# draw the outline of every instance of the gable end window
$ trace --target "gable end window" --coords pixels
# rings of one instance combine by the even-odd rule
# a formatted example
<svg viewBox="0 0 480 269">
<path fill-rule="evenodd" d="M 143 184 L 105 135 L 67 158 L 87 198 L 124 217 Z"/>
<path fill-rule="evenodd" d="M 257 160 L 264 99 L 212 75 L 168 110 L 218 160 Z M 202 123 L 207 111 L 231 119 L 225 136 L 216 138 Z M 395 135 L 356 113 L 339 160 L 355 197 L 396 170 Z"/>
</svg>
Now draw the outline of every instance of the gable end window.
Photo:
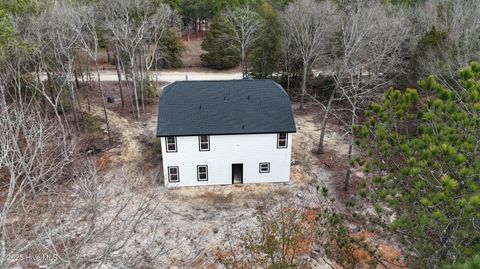
<svg viewBox="0 0 480 269">
<path fill-rule="evenodd" d="M 262 173 L 270 173 L 270 163 L 268 162 L 262 162 L 264 163 L 259 163 L 259 172 Z"/>
<path fill-rule="evenodd" d="M 169 182 L 174 183 L 178 183 L 179 181 L 179 170 L 178 166 L 170 166 L 166 169 L 168 169 L 168 178 Z"/>
<path fill-rule="evenodd" d="M 287 148 L 288 134 L 286 133 L 278 133 L 277 136 L 277 148 Z"/>
<path fill-rule="evenodd" d="M 200 181 L 208 181 L 208 166 L 206 165 L 198 165 L 197 168 L 197 180 Z"/>
<path fill-rule="evenodd" d="M 177 141 L 175 136 L 169 136 L 165 138 L 166 140 L 166 152 L 177 152 Z"/>
<path fill-rule="evenodd" d="M 201 135 L 203 136 L 199 136 L 199 150 L 202 151 L 209 151 L 210 149 L 210 145 L 209 140 L 210 142 L 209 136 Z"/>
</svg>

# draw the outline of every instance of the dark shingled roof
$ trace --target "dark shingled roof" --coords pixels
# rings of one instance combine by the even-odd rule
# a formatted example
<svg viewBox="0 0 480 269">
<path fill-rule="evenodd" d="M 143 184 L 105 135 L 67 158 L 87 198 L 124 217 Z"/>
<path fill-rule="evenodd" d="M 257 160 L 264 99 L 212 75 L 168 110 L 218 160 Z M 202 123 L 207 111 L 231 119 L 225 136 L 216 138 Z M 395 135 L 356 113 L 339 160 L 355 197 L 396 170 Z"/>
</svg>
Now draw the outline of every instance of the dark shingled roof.
<svg viewBox="0 0 480 269">
<path fill-rule="evenodd" d="M 231 134 L 269 133 L 286 132 L 295 132 L 296 130 L 289 97 L 280 85 L 270 80 L 257 80 L 246 79 L 242 80 L 218 81 L 178 81 L 167 86 L 160 97 L 156 136 L 163 136 Z"/>
</svg>

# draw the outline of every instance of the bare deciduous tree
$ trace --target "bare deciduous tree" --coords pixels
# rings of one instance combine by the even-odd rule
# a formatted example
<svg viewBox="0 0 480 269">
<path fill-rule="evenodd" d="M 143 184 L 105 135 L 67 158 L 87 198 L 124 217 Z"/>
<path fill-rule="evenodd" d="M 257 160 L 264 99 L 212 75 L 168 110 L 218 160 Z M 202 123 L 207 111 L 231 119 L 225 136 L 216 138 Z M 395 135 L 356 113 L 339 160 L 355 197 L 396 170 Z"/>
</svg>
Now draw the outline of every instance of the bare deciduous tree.
<svg viewBox="0 0 480 269">
<path fill-rule="evenodd" d="M 360 112 L 369 107 L 370 103 L 379 97 L 379 92 L 389 87 L 389 83 L 403 72 L 406 65 L 405 52 L 410 47 L 409 36 L 412 28 L 407 18 L 401 11 L 390 9 L 378 1 L 370 0 L 361 0 L 346 7 L 342 16 L 342 27 L 340 43 L 341 55 L 335 60 L 334 77 L 337 89 L 341 98 L 346 101 L 347 106 L 337 110 L 339 112 L 347 112 L 350 116 L 350 121 L 346 123 L 347 131 L 350 137 L 349 141 L 348 160 L 351 161 L 354 143 L 353 129 L 358 122 L 357 118 Z M 346 172 L 345 191 L 349 188 L 350 168 Z M 326 125 L 326 119 L 322 122 Z"/>
<path fill-rule="evenodd" d="M 155 61 L 159 46 L 161 40 L 169 26 L 177 19 L 176 15 L 169 6 L 163 4 L 156 6 L 152 1 L 144 0 L 139 0 L 129 1 L 123 0 L 121 1 L 111 1 L 107 2 L 102 10 L 105 28 L 109 31 L 111 35 L 110 39 L 118 50 L 117 55 L 121 52 L 124 52 L 128 58 L 130 70 L 132 77 L 136 116 L 138 119 L 140 116 L 140 106 L 139 102 L 140 96 L 142 101 L 142 112 L 144 109 L 144 79 L 142 75 L 145 67 L 147 81 L 148 79 L 148 72 Z"/>
<path fill-rule="evenodd" d="M 112 142 L 112 138 L 111 129 L 106 106 L 106 102 L 104 93 L 101 81 L 99 68 L 98 64 L 99 42 L 99 38 L 97 32 L 97 10 L 91 7 L 76 7 L 77 16 L 81 17 L 84 23 L 81 28 L 74 28 L 73 30 L 77 32 L 79 36 L 80 49 L 86 52 L 89 57 L 94 60 L 97 78 L 98 88 L 101 94 L 104 115 L 106 123 L 109 140 L 110 145 Z"/>
<path fill-rule="evenodd" d="M 429 36 L 422 45 L 418 61 L 418 70 L 425 76 L 434 74 L 445 83 L 450 83 L 450 80 L 456 76 L 458 70 L 468 65 L 471 61 L 480 59 L 479 50 L 480 52 L 480 2 L 473 0 L 428 0 L 421 4 L 415 11 L 411 13 L 411 17 L 417 22 L 416 27 L 417 34 L 421 37 Z"/>
<path fill-rule="evenodd" d="M 0 267 L 6 267 L 7 262 L 15 256 L 36 244 L 36 240 L 23 240 L 25 235 L 34 220 L 31 216 L 41 204 L 36 201 L 37 194 L 50 189 L 55 182 L 63 177 L 66 167 L 70 164 L 73 151 L 73 143 L 69 143 L 67 149 L 62 142 L 62 137 L 66 135 L 57 123 L 42 116 L 38 106 L 20 106 L 11 103 L 6 111 L 0 113 L 0 178 L 4 179 L 0 188 L 3 199 L 0 211 L 0 228 L 2 232 L 0 239 Z M 45 239 L 40 236 L 37 240 Z"/>
<path fill-rule="evenodd" d="M 248 76 L 248 51 L 249 49 L 258 37 L 257 32 L 260 28 L 262 24 L 262 20 L 260 16 L 255 12 L 251 10 L 247 7 L 248 8 L 237 8 L 229 9 L 222 13 L 222 18 L 226 25 L 232 32 L 234 34 L 233 38 L 236 42 L 238 44 L 242 59 L 243 69 L 242 67 L 243 77 Z"/>
<path fill-rule="evenodd" d="M 228 268 L 302 268 L 307 265 L 299 252 L 302 242 L 316 239 L 316 227 L 315 223 L 306 223 L 303 219 L 304 209 L 290 202 L 285 206 L 282 200 L 279 206 L 268 210 L 264 209 L 257 212 L 257 226 L 239 235 L 228 232 L 223 241 L 223 246 L 219 248 L 216 255 L 219 262 Z"/>
<path fill-rule="evenodd" d="M 62 84 L 66 85 L 69 91 L 70 95 L 72 111 L 77 129 L 80 130 L 79 115 L 81 116 L 80 103 L 77 90 L 73 82 L 74 80 L 74 68 L 77 52 L 79 48 L 79 43 L 80 34 L 74 30 L 81 27 L 84 23 L 81 17 L 77 16 L 75 9 L 72 5 L 59 1 L 55 1 L 52 8 L 44 11 L 42 16 L 45 22 L 47 38 L 51 41 L 49 43 L 51 54 L 55 60 L 55 64 L 60 67 L 60 71 Z"/>
<path fill-rule="evenodd" d="M 321 58 L 327 54 L 327 48 L 329 41 L 332 37 L 337 24 L 336 8 L 334 4 L 328 1 L 317 2 L 313 0 L 297 0 L 289 5 L 283 13 L 282 17 L 285 31 L 290 37 L 295 45 L 294 47 L 302 62 L 301 104 L 299 109 L 302 109 L 305 101 L 307 75 L 312 65 L 318 63 Z"/>
<path fill-rule="evenodd" d="M 65 268 L 81 268 L 86 264 L 100 268 L 104 266 L 121 267 L 126 266 L 130 268 L 146 266 L 149 261 L 145 261 L 145 250 L 150 253 L 149 258 L 154 260 L 157 256 L 166 254 L 169 250 L 158 240 L 157 228 L 159 227 L 161 219 L 155 218 L 154 215 L 162 200 L 158 192 L 153 191 L 141 196 L 134 194 L 118 194 L 112 201 L 108 190 L 111 190 L 112 185 L 118 185 L 117 181 L 121 181 L 126 179 L 115 178 L 111 181 L 100 179 L 96 167 L 95 160 L 88 160 L 83 166 L 76 167 L 75 179 L 73 183 L 71 196 L 75 203 L 68 203 L 67 213 L 42 222 L 42 228 L 38 232 L 48 234 L 48 238 L 41 243 L 42 248 L 58 259 L 49 262 L 49 266 Z M 124 170 L 123 177 L 128 178 L 134 176 Z M 60 216 L 65 221 L 60 224 L 57 223 Z M 141 240 L 141 244 L 137 243 Z"/>
<path fill-rule="evenodd" d="M 132 77 L 135 108 L 135 114 L 137 118 L 140 118 L 140 111 L 139 102 L 137 69 L 136 58 L 137 52 L 141 47 L 143 41 L 147 34 L 146 31 L 149 18 L 149 12 L 148 8 L 151 7 L 151 1 L 141 0 L 136 0 L 134 1 L 107 1 L 104 6 L 103 13 L 104 26 L 111 34 L 112 42 L 125 53 L 126 53 L 129 61 L 130 70 Z"/>
</svg>

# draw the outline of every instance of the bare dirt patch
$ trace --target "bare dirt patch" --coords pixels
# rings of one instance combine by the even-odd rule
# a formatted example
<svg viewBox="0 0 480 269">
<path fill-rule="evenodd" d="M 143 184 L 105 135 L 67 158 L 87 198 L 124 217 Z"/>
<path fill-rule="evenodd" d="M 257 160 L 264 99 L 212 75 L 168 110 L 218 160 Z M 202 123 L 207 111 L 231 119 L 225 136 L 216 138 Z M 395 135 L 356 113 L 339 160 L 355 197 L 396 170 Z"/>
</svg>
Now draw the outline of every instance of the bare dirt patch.
<svg viewBox="0 0 480 269">
<path fill-rule="evenodd" d="M 296 115 L 298 129 L 293 138 L 293 158 L 296 164 L 292 166 L 292 182 L 276 184 L 234 185 L 165 189 L 162 184 L 161 164 L 157 139 L 154 135 L 156 124 L 156 113 L 148 113 L 139 121 L 109 109 L 109 114 L 112 130 L 118 130 L 121 135 L 119 146 L 111 149 L 102 154 L 97 162 L 106 188 L 113 188 L 105 191 L 107 200 L 113 204 L 127 196 L 144 197 L 146 193 L 155 192 L 161 201 L 153 213 L 152 218 L 161 219 L 162 225 L 158 226 L 155 240 L 160 240 L 165 248 L 169 250 L 168 255 L 161 255 L 157 257 L 150 253 L 152 264 L 167 264 L 171 266 L 204 268 L 215 264 L 214 250 L 229 230 L 238 233 L 256 225 L 256 210 L 259 206 L 266 207 L 276 207 L 280 201 L 295 204 L 303 208 L 316 208 L 318 201 L 316 186 L 329 186 L 330 173 L 312 152 L 319 126 L 315 115 Z M 90 113 L 100 117 L 103 112 L 99 104 L 91 102 Z M 146 222 L 140 224 L 139 230 L 146 229 L 152 225 Z M 339 140 L 328 139 L 329 144 L 338 146 Z M 305 250 L 311 249 L 311 242 L 305 242 Z"/>
<path fill-rule="evenodd" d="M 348 145 L 342 130 L 336 126 L 334 121 L 330 122 L 325 141 L 326 152 L 320 156 L 314 153 L 318 143 L 322 110 L 320 106 L 308 103 L 303 111 L 296 111 L 297 104 L 293 104 L 297 131 L 293 136 L 291 179 L 290 183 L 193 187 L 165 189 L 163 185 L 161 158 L 158 138 L 154 136 L 156 125 L 156 104 L 149 104 L 140 120 L 135 120 L 130 113 L 118 108 L 119 103 L 108 106 L 108 112 L 112 130 L 119 133 L 118 144 L 99 155 L 96 163 L 102 178 L 102 192 L 107 203 L 112 209 L 126 199 L 132 199 L 127 210 L 134 210 L 135 206 L 147 195 L 154 194 L 155 206 L 147 219 L 137 225 L 138 234 L 134 234 L 126 247 L 126 252 L 142 249 L 142 255 L 147 258 L 144 266 L 159 266 L 202 268 L 217 267 L 214 250 L 218 247 L 226 234 L 232 232 L 238 234 L 256 225 L 256 211 L 259 207 L 274 208 L 281 203 L 290 203 L 306 210 L 306 222 L 314 221 L 319 203 L 317 187 L 327 187 L 335 198 L 340 197 L 339 208 L 343 208 L 342 201 L 349 200 L 349 194 L 344 194 L 340 191 L 343 186 L 343 177 L 346 166 L 346 156 Z M 104 117 L 98 94 L 94 94 L 96 100 L 83 108 L 97 117 Z M 159 248 L 167 250 L 159 254 L 146 245 L 142 245 L 142 241 L 157 242 Z M 302 248 L 305 256 L 310 259 L 309 254 L 314 246 L 313 242 L 306 240 Z M 116 95 L 116 83 L 105 83 L 106 94 Z M 387 243 L 382 249 L 387 255 L 396 256 L 395 251 Z M 329 267 L 321 260 L 310 260 L 318 268 Z M 153 226 L 156 232 L 149 232 Z M 114 214 L 108 211 L 103 214 Z M 159 88 L 165 85 L 160 83 Z"/>
</svg>

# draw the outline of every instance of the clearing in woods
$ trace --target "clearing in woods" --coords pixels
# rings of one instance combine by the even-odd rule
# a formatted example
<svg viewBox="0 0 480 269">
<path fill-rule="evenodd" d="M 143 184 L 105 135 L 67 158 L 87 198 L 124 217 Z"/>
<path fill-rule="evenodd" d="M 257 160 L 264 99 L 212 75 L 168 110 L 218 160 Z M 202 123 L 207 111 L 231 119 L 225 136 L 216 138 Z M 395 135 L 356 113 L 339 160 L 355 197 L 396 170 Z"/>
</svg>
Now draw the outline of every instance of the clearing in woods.
<svg viewBox="0 0 480 269">
<path fill-rule="evenodd" d="M 125 212 L 134 211 L 148 199 L 148 214 L 139 222 L 130 225 L 135 225 L 124 250 L 117 254 L 119 259 L 129 259 L 121 253 L 136 253 L 149 259 L 142 258 L 143 265 L 203 268 L 216 264 L 215 252 L 227 233 L 239 234 L 256 225 L 256 209 L 261 208 L 273 208 L 282 203 L 294 205 L 307 210 L 316 209 L 319 205 L 317 186 L 328 188 L 335 197 L 340 191 L 346 154 L 348 147 L 342 131 L 332 122 L 326 136 L 326 153 L 320 157 L 314 154 L 319 134 L 321 106 L 307 103 L 305 111 L 298 112 L 298 104 L 293 104 L 297 129 L 297 133 L 293 135 L 293 141 L 291 179 L 290 183 L 193 187 L 165 189 L 163 185 L 160 147 L 159 139 L 155 137 L 156 121 L 156 103 L 148 104 L 141 120 L 134 120 L 130 112 L 122 111 L 119 102 L 107 105 L 111 128 L 117 141 L 116 145 L 105 150 L 97 156 L 97 166 L 100 175 L 101 199 L 104 203 L 98 213 L 107 216 L 114 214 L 119 206 L 126 205 Z M 100 120 L 104 117 L 98 95 L 85 110 Z M 305 257 L 314 268 L 329 268 L 318 252 L 316 257 L 309 255 Z M 116 87 L 116 83 L 106 81 L 105 88 L 107 94 Z M 96 244 L 92 243 L 91 250 L 95 250 Z M 311 248 L 319 248 L 310 243 Z"/>
<path fill-rule="evenodd" d="M 147 195 L 155 193 L 155 197 L 159 202 L 149 219 L 157 219 L 162 221 L 157 227 L 156 239 L 161 241 L 168 253 L 151 258 L 157 263 L 182 267 L 189 266 L 203 267 L 215 263 L 213 252 L 227 232 L 239 233 L 256 224 L 256 208 L 278 205 L 280 201 L 287 203 L 293 203 L 303 208 L 316 208 L 318 201 L 316 186 L 325 186 L 331 189 L 329 178 L 330 173 L 312 152 L 317 139 L 319 127 L 317 113 L 306 113 L 296 114 L 297 133 L 293 137 L 293 142 L 291 182 L 284 184 L 268 184 L 192 187 L 165 189 L 163 185 L 159 140 L 155 137 L 156 119 L 156 111 L 152 110 L 140 121 L 134 120 L 129 116 L 124 117 L 109 109 L 109 117 L 112 131 L 118 134 L 119 145 L 105 151 L 97 158 L 109 160 L 101 165 L 100 170 L 103 188 L 114 188 L 116 191 L 106 191 L 107 195 L 103 198 L 113 206 L 130 197 L 140 200 Z M 326 142 L 328 147 L 347 150 L 345 142 L 332 130 Z M 99 105 L 92 104 L 89 112 L 101 120 L 103 111 Z M 137 226 L 137 230 L 148 230 L 154 222 L 145 220 Z M 139 233 L 139 239 L 149 235 Z M 319 109 L 313 106 L 309 109 Z"/>
</svg>

